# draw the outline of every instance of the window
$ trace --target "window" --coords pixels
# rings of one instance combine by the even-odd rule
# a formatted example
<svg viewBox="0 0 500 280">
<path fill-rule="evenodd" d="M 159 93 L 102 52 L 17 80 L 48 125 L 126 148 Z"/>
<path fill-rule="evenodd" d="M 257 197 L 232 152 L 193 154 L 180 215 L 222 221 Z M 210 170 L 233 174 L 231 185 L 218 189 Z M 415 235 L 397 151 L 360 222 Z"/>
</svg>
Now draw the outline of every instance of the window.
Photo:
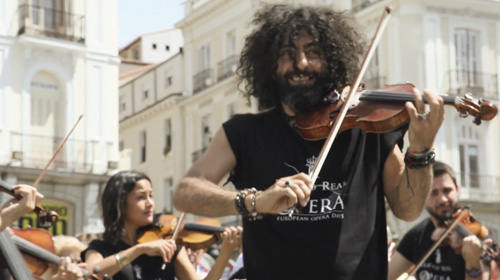
<svg viewBox="0 0 500 280">
<path fill-rule="evenodd" d="M 171 121 L 170 119 L 166 119 L 164 123 L 164 148 L 163 153 L 164 155 L 168 154 L 171 149 L 172 142 L 171 141 Z"/>
<path fill-rule="evenodd" d="M 120 112 L 122 112 L 126 110 L 126 102 L 124 101 L 123 100 L 120 104 Z"/>
<path fill-rule="evenodd" d="M 140 133 L 140 162 L 142 163 L 146 162 L 146 151 L 147 135 L 145 131 L 144 131 Z"/>
<path fill-rule="evenodd" d="M 124 143 L 125 142 L 121 141 L 119 143 L 119 151 L 125 150 L 124 149 Z"/>
<path fill-rule="evenodd" d="M 236 54 L 236 32 L 233 30 L 226 34 L 226 57 Z"/>
<path fill-rule="evenodd" d="M 173 206 L 172 198 L 174 189 L 173 182 L 173 178 L 169 178 L 164 180 L 164 199 L 163 203 L 164 207 L 163 212 L 166 214 L 171 214 L 173 210 Z"/>
<path fill-rule="evenodd" d="M 467 125 L 461 127 L 459 134 L 459 145 L 460 167 L 460 173 L 461 185 L 464 186 L 474 188 L 479 188 L 479 148 L 479 136 L 477 132 L 477 128 L 470 126 L 472 125 Z"/>
<path fill-rule="evenodd" d="M 138 60 L 140 59 L 139 54 L 139 50 L 138 48 L 134 48 L 132 51 L 133 55 L 133 59 Z"/>
<path fill-rule="evenodd" d="M 170 51 L 170 49 L 169 45 L 165 45 L 167 46 L 165 47 L 166 51 Z"/>
<path fill-rule="evenodd" d="M 204 152 L 206 150 L 210 143 L 211 139 L 210 118 L 210 115 L 205 115 L 202 119 L 201 124 L 202 128 L 201 126 L 202 146 L 202 151 Z"/>
<path fill-rule="evenodd" d="M 207 44 L 203 46 L 198 50 L 198 66 L 199 72 L 206 70 L 210 68 L 210 46 L 211 45 Z"/>
<path fill-rule="evenodd" d="M 167 87 L 171 85 L 172 85 L 173 81 L 173 77 L 171 73 L 169 71 L 165 71 L 165 87 Z"/>
<path fill-rule="evenodd" d="M 157 45 L 156 44 L 152 44 L 152 48 L 155 49 L 157 48 Z"/>
<path fill-rule="evenodd" d="M 476 86 L 480 85 L 481 71 L 479 32 L 463 28 L 457 28 L 455 32 L 456 64 L 456 81 L 459 86 Z"/>
<path fill-rule="evenodd" d="M 145 84 L 143 86 L 143 94 L 142 98 L 145 99 L 149 98 L 149 86 Z"/>
</svg>

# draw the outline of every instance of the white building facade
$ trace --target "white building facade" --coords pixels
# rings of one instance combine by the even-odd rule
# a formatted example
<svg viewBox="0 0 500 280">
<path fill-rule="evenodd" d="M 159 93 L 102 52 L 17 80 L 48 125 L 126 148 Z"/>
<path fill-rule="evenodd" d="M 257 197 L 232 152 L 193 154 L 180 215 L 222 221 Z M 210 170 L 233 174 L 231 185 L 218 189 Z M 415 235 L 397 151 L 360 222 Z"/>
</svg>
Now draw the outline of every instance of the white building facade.
<svg viewBox="0 0 500 280">
<path fill-rule="evenodd" d="M 60 221 L 50 230 L 55 234 L 67 234 L 72 235 L 84 232 L 98 232 L 102 230 L 97 202 L 99 193 L 110 172 L 116 169 L 119 158 L 118 147 L 118 73 L 119 59 L 117 49 L 117 1 L 25 0 L 13 1 L 1 0 L 0 5 L 0 144 L 0 163 L 1 179 L 11 184 L 23 183 L 31 184 L 49 161 L 61 141 L 81 116 L 83 117 L 66 143 L 62 148 L 38 186 L 39 190 L 46 197 L 41 204 L 47 209 L 59 211 Z M 19 221 L 19 226 L 36 225 L 37 221 L 32 215 L 27 215 Z M 0 200 L 6 201 L 9 197 L 4 194 Z"/>
</svg>

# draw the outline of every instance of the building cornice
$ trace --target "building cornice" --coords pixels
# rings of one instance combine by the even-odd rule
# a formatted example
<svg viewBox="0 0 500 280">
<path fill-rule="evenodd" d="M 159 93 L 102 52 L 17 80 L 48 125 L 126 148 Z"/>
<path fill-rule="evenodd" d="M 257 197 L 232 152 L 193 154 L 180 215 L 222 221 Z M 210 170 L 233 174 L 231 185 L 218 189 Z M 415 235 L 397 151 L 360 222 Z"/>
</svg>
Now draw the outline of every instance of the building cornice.
<svg viewBox="0 0 500 280">
<path fill-rule="evenodd" d="M 134 114 L 126 117 L 119 122 L 119 129 L 125 129 L 136 124 L 143 122 L 155 116 L 165 112 L 168 109 L 177 104 L 178 97 L 183 95 L 181 93 L 172 93 L 164 98 Z"/>
</svg>

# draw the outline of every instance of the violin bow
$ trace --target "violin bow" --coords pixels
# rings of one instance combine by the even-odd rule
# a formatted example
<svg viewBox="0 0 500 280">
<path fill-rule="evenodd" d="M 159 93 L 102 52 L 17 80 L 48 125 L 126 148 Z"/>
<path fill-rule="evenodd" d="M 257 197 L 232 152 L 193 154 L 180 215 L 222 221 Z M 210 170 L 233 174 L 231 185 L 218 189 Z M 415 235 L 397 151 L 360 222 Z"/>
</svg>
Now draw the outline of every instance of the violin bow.
<svg viewBox="0 0 500 280">
<path fill-rule="evenodd" d="M 171 240 L 176 240 L 178 235 L 179 235 L 180 229 L 180 228 L 185 217 L 186 212 L 183 212 L 178 219 L 174 231 L 172 235 Z M 163 263 L 161 269 L 164 270 L 167 264 L 168 263 Z"/>
<path fill-rule="evenodd" d="M 64 145 L 69 137 L 72 133 L 80 121 L 83 116 L 81 114 L 71 129 L 67 134 L 63 140 L 61 142 L 49 161 L 47 163 L 45 167 L 35 180 L 32 186 L 36 188 L 39 183 L 53 161 Z"/>
<path fill-rule="evenodd" d="M 406 272 L 399 276 L 396 280 L 409 280 L 411 275 L 412 277 L 415 273 L 423 264 L 430 256 L 434 251 L 442 242 L 449 234 L 460 222 L 465 216 L 469 214 L 469 210 L 468 208 L 464 208 L 459 215 L 453 222 L 441 235 L 419 261 L 416 265 L 411 266 L 408 272 Z"/>
<path fill-rule="evenodd" d="M 310 174 L 311 179 L 314 185 L 328 153 L 334 141 L 352 101 L 355 95 L 370 61 L 381 38 L 383 32 L 388 22 L 392 8 L 387 6 L 386 6 L 378 25 L 368 51 L 364 58 L 360 69 L 345 101 L 337 117 L 321 151 Z"/>
</svg>

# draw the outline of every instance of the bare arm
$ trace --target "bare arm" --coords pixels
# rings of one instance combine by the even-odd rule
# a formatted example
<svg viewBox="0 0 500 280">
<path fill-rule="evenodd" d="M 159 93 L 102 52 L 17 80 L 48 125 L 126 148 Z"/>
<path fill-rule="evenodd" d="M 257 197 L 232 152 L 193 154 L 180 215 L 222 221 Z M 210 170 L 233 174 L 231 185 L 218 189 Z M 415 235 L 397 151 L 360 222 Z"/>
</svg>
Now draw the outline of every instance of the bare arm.
<svg viewBox="0 0 500 280">
<path fill-rule="evenodd" d="M 127 249 L 117 253 L 121 259 L 127 259 L 131 262 L 140 256 L 144 254 L 151 256 L 161 256 L 166 264 L 170 261 L 177 247 L 173 240 L 165 240 L 161 239 L 159 240 L 138 244 L 137 244 Z M 118 263 L 114 255 L 111 255 L 105 258 L 98 252 L 94 250 L 87 250 L 85 258 L 85 262 L 88 267 L 88 271 L 93 271 L 98 266 L 98 275 L 101 279 L 106 274 L 111 277 L 120 271 L 122 268 Z"/>
<path fill-rule="evenodd" d="M 174 194 L 174 204 L 175 208 L 181 211 L 192 213 L 200 215 L 213 217 L 231 215 L 237 214 L 234 204 L 234 200 L 236 192 L 227 190 L 217 185 L 223 177 L 231 171 L 236 166 L 236 160 L 223 129 L 221 127 L 215 135 L 209 147 L 204 155 L 196 162 L 193 165 L 185 177 L 180 183 Z"/>
<path fill-rule="evenodd" d="M 385 163 L 383 173 L 384 191 L 389 204 L 396 217 L 407 221 L 411 221 L 415 219 L 420 215 L 431 186 L 433 178 L 431 165 L 420 169 L 406 169 L 402 153 L 396 145 L 393 150 L 389 155 Z M 425 105 L 418 90 L 414 90 L 415 104 L 407 102 L 406 106 L 410 116 L 409 137 L 410 144 L 409 149 L 414 152 L 421 152 L 432 147 L 436 135 L 444 118 L 443 99 L 426 90 L 424 92 L 425 100 L 429 104 L 430 110 L 425 120 L 418 119 L 418 112 L 425 113 Z"/>
<path fill-rule="evenodd" d="M 180 183 L 174 194 L 174 205 L 177 210 L 205 216 L 212 217 L 232 215 L 238 214 L 234 203 L 237 192 L 227 190 L 217 185 L 224 175 L 228 174 L 236 165 L 236 159 L 233 153 L 223 128 L 221 128 L 216 134 L 204 156 L 194 164 L 185 177 Z M 255 203 L 256 211 L 260 213 L 279 213 L 289 208 L 298 203 L 304 207 L 308 202 L 313 185 L 308 175 L 302 173 L 277 179 L 275 183 L 258 196 Z M 250 209 L 251 196 L 248 195 L 245 200 L 246 209 Z M 284 188 L 286 181 L 292 182 L 290 187 Z"/>
<path fill-rule="evenodd" d="M 393 280 L 398 279 L 401 275 L 409 270 L 412 265 L 414 265 L 412 262 L 405 258 L 402 254 L 397 251 L 394 251 L 396 252 L 392 255 L 391 260 L 389 263 L 388 270 L 389 280 Z"/>
</svg>

